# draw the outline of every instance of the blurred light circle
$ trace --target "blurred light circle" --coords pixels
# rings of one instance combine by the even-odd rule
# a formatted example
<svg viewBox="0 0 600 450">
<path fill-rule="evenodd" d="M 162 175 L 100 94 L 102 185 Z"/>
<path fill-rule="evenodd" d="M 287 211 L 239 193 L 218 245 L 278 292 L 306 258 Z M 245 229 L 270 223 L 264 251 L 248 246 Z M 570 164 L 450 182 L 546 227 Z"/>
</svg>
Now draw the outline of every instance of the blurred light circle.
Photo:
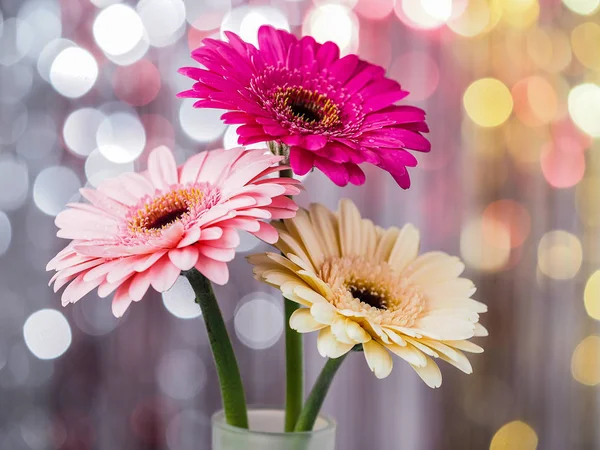
<svg viewBox="0 0 600 450">
<path fill-rule="evenodd" d="M 195 99 L 184 99 L 180 106 L 179 117 L 181 126 L 184 132 L 191 138 L 199 142 L 211 142 L 219 138 L 224 132 L 227 126 L 219 118 L 225 111 L 219 109 L 197 108 L 193 107 Z"/>
<path fill-rule="evenodd" d="M 47 156 L 60 153 L 55 151 L 57 147 L 58 139 L 56 131 L 56 126 L 53 119 L 48 115 L 41 113 L 35 113 L 29 118 L 27 129 L 19 139 L 16 145 L 16 150 L 18 154 L 31 161 L 44 160 Z"/>
<path fill-rule="evenodd" d="M 396 15 L 407 25 L 414 28 L 425 29 L 431 29 L 438 28 L 443 25 L 451 17 L 452 11 L 452 0 L 422 0 L 418 1 L 412 0 L 398 0 L 396 4 Z"/>
<path fill-rule="evenodd" d="M 440 78 L 439 68 L 435 60 L 425 53 L 416 51 L 412 51 L 399 55 L 393 62 L 389 72 L 390 76 L 401 84 L 403 88 L 409 91 L 410 93 L 408 98 L 412 101 L 422 101 L 430 97 L 435 91 L 438 86 Z"/>
<path fill-rule="evenodd" d="M 136 7 L 138 13 L 147 32 L 150 45 L 157 47 L 163 47 L 171 44 L 175 42 L 183 35 L 185 28 L 186 9 L 182 0 L 140 0 Z"/>
<path fill-rule="evenodd" d="M 143 106 L 153 101 L 156 97 L 161 87 L 161 78 L 158 70 L 154 64 L 145 58 L 131 65 L 118 67 L 114 72 L 113 83 L 113 88 L 117 97 L 124 102 L 134 106 Z"/>
<path fill-rule="evenodd" d="M 571 362 L 571 369 L 573 378 L 580 383 L 589 386 L 595 386 L 600 384 L 600 336 L 595 335 L 591 335 L 581 341 L 574 350 Z"/>
<path fill-rule="evenodd" d="M 253 250 L 260 245 L 262 241 L 255 236 L 242 230 L 239 234 L 240 238 L 240 243 L 236 249 L 236 252 L 244 253 L 249 252 Z"/>
<path fill-rule="evenodd" d="M 113 178 L 123 173 L 132 172 L 134 171 L 134 164 L 132 161 L 121 164 L 113 162 L 105 158 L 99 150 L 95 149 L 87 158 L 85 164 L 85 173 L 88 181 L 92 186 L 97 187 L 100 183 L 106 179 Z"/>
<path fill-rule="evenodd" d="M 106 8 L 99 13 L 96 18 L 93 25 L 93 35 L 99 47 L 108 55 L 117 56 L 126 54 L 134 50 L 139 43 L 143 40 L 145 32 L 143 23 L 140 17 L 135 10 L 130 7 L 123 4 L 114 4 Z"/>
<path fill-rule="evenodd" d="M 358 0 L 355 10 L 360 16 L 373 20 L 382 20 L 389 16 L 394 9 L 395 0 Z"/>
<path fill-rule="evenodd" d="M 0 256 L 7 252 L 7 251 L 10 246 L 12 238 L 12 230 L 10 221 L 8 217 L 4 212 L 0 211 Z"/>
<path fill-rule="evenodd" d="M 584 303 L 587 314 L 594 319 L 600 321 L 600 270 L 597 270 L 590 276 L 586 283 L 584 294 Z"/>
<path fill-rule="evenodd" d="M 27 53 L 30 55 L 37 56 L 48 42 L 60 37 L 62 32 L 62 28 L 59 5 L 54 2 L 48 2 L 44 0 L 29 0 L 22 5 L 19 11 L 18 16 L 24 23 L 28 24 L 31 29 L 36 31 L 33 34 L 30 47 Z"/>
<path fill-rule="evenodd" d="M 263 25 L 270 25 L 278 29 L 284 29 L 290 32 L 290 26 L 286 17 L 280 10 L 269 6 L 260 6 L 258 7 L 252 7 L 248 9 L 240 24 L 240 37 L 245 41 L 251 43 L 256 46 L 258 46 L 258 30 Z"/>
<path fill-rule="evenodd" d="M 0 97 L 0 103 L 14 104 L 20 101 L 30 92 L 33 81 L 33 72 L 31 66 L 20 64 L 16 64 L 9 67 L 0 67 L 0 91 L 2 94 Z"/>
<path fill-rule="evenodd" d="M 173 149 L 175 145 L 175 133 L 171 122 L 161 115 L 155 114 L 146 114 L 139 117 L 144 127 L 146 134 L 146 149 L 150 150 L 162 145 L 167 147 Z"/>
<path fill-rule="evenodd" d="M 283 331 L 282 320 L 282 311 L 277 305 L 276 300 L 267 294 L 259 293 L 253 293 L 242 298 L 235 314 L 234 323 L 236 334 L 240 340 L 249 347 L 256 349 L 262 349 L 270 347 L 275 344 L 280 337 Z"/>
<path fill-rule="evenodd" d="M 93 299 L 76 303 L 80 314 L 76 315 L 76 322 L 81 330 L 90 335 L 97 336 L 104 335 L 115 329 L 119 322 L 112 313 L 110 303 L 101 299 Z"/>
<path fill-rule="evenodd" d="M 521 421 L 513 421 L 502 426 L 494 435 L 490 445 L 490 450 L 536 450 L 538 446 L 538 437 L 534 429 L 526 423 Z"/>
<path fill-rule="evenodd" d="M 50 69 L 50 81 L 55 90 L 63 96 L 71 98 L 77 98 L 82 96 L 88 92 L 96 82 L 98 75 L 98 66 L 96 61 L 92 55 L 88 51 L 78 47 L 67 47 L 60 52 L 56 57 L 53 62 Z"/>
<path fill-rule="evenodd" d="M 231 0 L 184 0 L 185 6 L 187 12 L 186 19 L 195 29 L 203 31 L 213 30 L 218 28 L 218 24 L 222 22 L 227 13 L 231 10 Z"/>
<path fill-rule="evenodd" d="M 552 73 L 557 73 L 562 71 L 570 65 L 572 58 L 572 54 L 571 43 L 566 33 L 562 30 L 558 28 L 546 28 L 536 27 L 527 32 L 527 52 L 532 61 L 542 68 Z"/>
<path fill-rule="evenodd" d="M 492 9 L 492 5 L 485 0 L 469 0 L 467 7 L 460 13 L 450 18 L 447 23 L 448 27 L 455 33 L 461 36 L 468 37 L 474 37 L 492 27 L 499 19 L 500 12 Z"/>
<path fill-rule="evenodd" d="M 163 304 L 168 311 L 176 317 L 183 319 L 191 319 L 199 317 L 202 314 L 199 306 L 195 301 L 195 294 L 187 278 L 183 276 L 179 276 L 172 288 L 162 293 Z"/>
<path fill-rule="evenodd" d="M 569 9 L 573 12 L 580 15 L 590 15 L 596 12 L 600 5 L 600 0 L 562 0 L 563 4 Z"/>
<path fill-rule="evenodd" d="M 73 41 L 67 39 L 59 38 L 60 39 L 55 39 L 47 43 L 38 56 L 37 67 L 38 72 L 45 81 L 50 82 L 50 73 L 52 64 L 58 55 L 65 49 L 69 47 L 78 47 Z"/>
<path fill-rule="evenodd" d="M 162 359 L 158 367 L 157 372 L 158 383 L 162 391 L 171 398 L 182 400 L 191 399 L 202 390 L 206 382 L 206 369 L 204 364 L 201 359 L 196 356 L 196 354 L 188 350 L 175 350 L 166 354 Z"/>
<path fill-rule="evenodd" d="M 524 123 L 529 126 L 540 126 L 550 122 L 558 115 L 558 101 L 557 94 L 553 86 L 544 78 L 538 75 L 525 78 L 519 81 L 512 87 L 511 91 L 514 102 L 514 110 L 517 117 Z"/>
<path fill-rule="evenodd" d="M 600 138 L 600 120 L 597 119 L 600 117 L 600 85 L 589 83 L 584 83 L 572 88 L 568 96 L 568 107 L 569 113 L 573 121 L 579 128 L 592 137 L 596 138 Z"/>
<path fill-rule="evenodd" d="M 34 38 L 34 31 L 29 24 L 20 19 L 14 18 L 9 18 L 4 21 L 0 35 L 0 65 L 9 66 L 18 62 L 30 51 Z"/>
<path fill-rule="evenodd" d="M 501 2 L 496 1 L 496 3 L 501 5 L 502 20 L 516 28 L 527 28 L 536 22 L 539 16 L 540 10 L 540 5 L 538 0 L 504 0 Z"/>
<path fill-rule="evenodd" d="M 41 171 L 36 178 L 33 188 L 33 200 L 37 207 L 43 212 L 54 217 L 63 210 L 67 203 L 73 199 L 77 194 L 81 187 L 81 183 L 78 177 L 71 169 L 63 166 L 52 166 Z"/>
<path fill-rule="evenodd" d="M 503 269 L 509 261 L 511 246 L 511 238 L 510 229 L 504 223 L 489 215 L 485 217 L 472 219 L 463 227 L 460 237 L 460 249 L 462 257 L 466 264 L 478 270 L 488 272 L 493 272 Z"/>
<path fill-rule="evenodd" d="M 600 177 L 586 177 L 576 186 L 576 205 L 577 211 L 582 222 L 587 226 L 592 227 L 596 227 L 600 226 L 600 203 L 598 200 L 597 196 L 600 191 Z"/>
<path fill-rule="evenodd" d="M 506 199 L 502 199 L 490 203 L 484 210 L 483 215 L 484 235 L 489 233 L 492 240 L 492 245 L 494 244 L 493 239 L 494 231 L 498 224 L 502 224 L 509 233 L 510 237 L 510 248 L 516 248 L 522 245 L 529 235 L 531 227 L 531 216 L 525 207 L 521 204 L 513 200 Z M 486 231 L 485 227 L 492 223 L 491 229 Z"/>
<path fill-rule="evenodd" d="M 468 116 L 477 124 L 483 127 L 494 127 L 500 125 L 506 121 L 512 112 L 513 104 L 513 100 L 510 92 L 504 83 L 499 80 L 492 78 L 483 78 L 473 82 L 466 90 L 463 97 L 463 103 Z"/>
<path fill-rule="evenodd" d="M 0 144 L 8 145 L 16 142 L 26 129 L 28 121 L 28 113 L 24 105 L 19 103 L 13 104 L 6 104 L 0 103 Z"/>
<path fill-rule="evenodd" d="M 90 0 L 90 2 L 99 8 L 104 8 L 111 5 L 118 3 L 119 3 L 123 0 Z"/>
<path fill-rule="evenodd" d="M 93 108 L 82 108 L 72 112 L 67 118 L 63 126 L 63 139 L 67 147 L 74 153 L 81 156 L 88 156 L 96 147 L 96 136 L 98 128 L 105 118 L 104 114 L 100 110 Z"/>
<path fill-rule="evenodd" d="M 328 3 L 314 8 L 309 13 L 304 20 L 302 30 L 303 35 L 310 35 L 314 37 L 317 42 L 323 43 L 327 41 L 331 41 L 337 44 L 340 48 L 341 53 L 345 54 L 356 51 L 358 47 L 359 31 L 358 20 L 353 12 L 344 6 L 337 4 Z"/>
<path fill-rule="evenodd" d="M 64 315 L 59 311 L 52 309 L 42 309 L 29 316 L 23 327 L 23 333 L 26 345 L 33 355 L 40 359 L 55 359 L 62 355 L 70 346 L 72 337 L 70 327 Z"/>
<path fill-rule="evenodd" d="M 561 230 L 554 230 L 546 233 L 541 239 L 538 245 L 538 267 L 542 273 L 550 278 L 558 280 L 563 280 L 572 279 L 578 272 L 582 263 L 583 252 L 580 240 L 574 234 Z"/>
<path fill-rule="evenodd" d="M 586 165 L 584 152 L 581 150 L 571 150 L 579 147 L 574 140 L 567 138 L 563 138 L 554 143 L 549 143 L 545 145 L 542 151 L 540 162 L 543 175 L 547 182 L 552 186 L 556 188 L 569 188 L 574 186 L 582 180 L 585 172 Z"/>
<path fill-rule="evenodd" d="M 593 22 L 587 22 L 577 26 L 571 33 L 571 44 L 575 55 L 582 64 L 589 69 L 600 70 L 600 45 L 597 44 L 600 42 L 600 24 Z"/>
<path fill-rule="evenodd" d="M 121 164 L 133 161 L 140 156 L 144 149 L 146 142 L 146 137 L 144 128 L 138 118 L 132 114 L 121 112 L 117 112 L 105 118 L 98 128 L 96 135 L 96 140 L 98 149 L 104 157 L 113 162 Z"/>
<path fill-rule="evenodd" d="M 14 210 L 20 207 L 26 199 L 29 187 L 29 179 L 27 165 L 21 161 L 10 158 L 0 158 L 0 209 L 5 210 Z"/>
</svg>

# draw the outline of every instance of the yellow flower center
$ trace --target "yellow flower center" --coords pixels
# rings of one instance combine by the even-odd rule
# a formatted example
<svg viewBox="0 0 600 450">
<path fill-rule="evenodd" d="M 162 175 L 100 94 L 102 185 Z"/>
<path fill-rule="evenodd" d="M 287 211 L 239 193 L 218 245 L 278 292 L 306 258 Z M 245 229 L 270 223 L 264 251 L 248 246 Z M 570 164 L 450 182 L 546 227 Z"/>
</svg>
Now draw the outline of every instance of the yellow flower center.
<svg viewBox="0 0 600 450">
<path fill-rule="evenodd" d="M 393 271 L 385 261 L 374 262 L 362 256 L 346 256 L 341 258 L 332 258 L 326 261 L 320 269 L 319 274 L 320 278 L 332 287 L 333 296 L 327 300 L 338 309 L 347 309 L 361 313 L 374 323 L 381 324 L 404 326 L 411 326 L 419 316 L 424 307 L 424 296 L 420 290 L 399 274 Z"/>
<path fill-rule="evenodd" d="M 203 192 L 198 188 L 194 187 L 172 190 L 171 192 L 152 198 L 148 198 L 128 220 L 128 229 L 133 233 L 153 233 L 161 230 L 186 216 L 194 206 L 200 203 L 204 196 Z"/>
<path fill-rule="evenodd" d="M 340 112 L 338 106 L 324 94 L 301 87 L 279 87 L 275 93 L 274 102 L 280 109 L 286 111 L 293 116 L 306 123 L 317 123 L 327 127 L 338 123 L 340 119 Z"/>
</svg>

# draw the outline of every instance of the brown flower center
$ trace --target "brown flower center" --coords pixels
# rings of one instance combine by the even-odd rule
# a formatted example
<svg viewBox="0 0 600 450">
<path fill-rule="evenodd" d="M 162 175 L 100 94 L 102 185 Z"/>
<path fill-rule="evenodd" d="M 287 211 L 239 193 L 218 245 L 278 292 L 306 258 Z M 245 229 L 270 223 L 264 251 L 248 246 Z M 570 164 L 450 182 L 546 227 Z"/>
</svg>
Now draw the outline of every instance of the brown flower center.
<svg viewBox="0 0 600 450">
<path fill-rule="evenodd" d="M 295 86 L 297 87 L 278 88 L 275 94 L 274 101 L 281 111 L 286 111 L 290 116 L 307 124 L 319 124 L 325 126 L 329 126 L 337 124 L 340 120 L 340 112 L 338 106 L 324 94 L 311 90 Z"/>
<path fill-rule="evenodd" d="M 131 216 L 128 221 L 128 229 L 134 233 L 152 233 L 161 230 L 188 215 L 191 209 L 202 201 L 204 194 L 200 189 L 193 187 L 175 190 L 157 197 L 147 199 Z"/>
<path fill-rule="evenodd" d="M 332 287 L 333 296 L 327 300 L 338 309 L 347 309 L 361 313 L 374 323 L 403 326 L 409 326 L 413 324 L 424 308 L 424 297 L 421 291 L 400 274 L 393 271 L 385 261 L 376 262 L 362 256 L 347 256 L 340 258 L 332 258 L 326 261 L 319 270 L 319 277 Z"/>
</svg>

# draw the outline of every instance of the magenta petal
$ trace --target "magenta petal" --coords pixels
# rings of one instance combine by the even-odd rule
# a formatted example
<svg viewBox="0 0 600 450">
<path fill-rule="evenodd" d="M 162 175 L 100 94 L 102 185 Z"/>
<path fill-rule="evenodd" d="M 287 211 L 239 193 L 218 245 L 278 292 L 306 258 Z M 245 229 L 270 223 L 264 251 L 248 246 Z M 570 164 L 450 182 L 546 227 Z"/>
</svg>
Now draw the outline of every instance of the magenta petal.
<svg viewBox="0 0 600 450">
<path fill-rule="evenodd" d="M 349 175 L 348 171 L 344 165 L 334 163 L 328 160 L 320 158 L 315 158 L 314 166 L 319 169 L 330 179 L 337 185 L 342 187 L 347 185 L 349 181 Z"/>
<path fill-rule="evenodd" d="M 405 170 L 403 173 L 399 174 L 391 174 L 394 179 L 400 187 L 404 189 L 408 189 L 410 186 L 410 178 L 408 173 L 409 172 Z"/>
<path fill-rule="evenodd" d="M 314 155 L 308 151 L 303 149 L 299 147 L 293 146 L 290 150 L 290 164 L 295 174 L 300 175 L 305 175 L 311 170 L 314 165 Z"/>
<path fill-rule="evenodd" d="M 316 54 L 316 58 L 319 64 L 319 68 L 322 69 L 326 68 L 332 64 L 335 61 L 339 59 L 339 48 L 334 42 L 328 41 L 323 44 L 319 49 Z"/>
<path fill-rule="evenodd" d="M 344 165 L 348 172 L 349 176 L 349 183 L 359 186 L 364 184 L 366 180 L 365 174 L 361 168 L 357 165 L 348 163 Z"/>
<path fill-rule="evenodd" d="M 308 150 L 314 151 L 318 150 L 322 148 L 326 145 L 328 140 L 325 136 L 319 135 L 310 135 L 304 137 L 303 144 L 304 148 Z"/>
</svg>

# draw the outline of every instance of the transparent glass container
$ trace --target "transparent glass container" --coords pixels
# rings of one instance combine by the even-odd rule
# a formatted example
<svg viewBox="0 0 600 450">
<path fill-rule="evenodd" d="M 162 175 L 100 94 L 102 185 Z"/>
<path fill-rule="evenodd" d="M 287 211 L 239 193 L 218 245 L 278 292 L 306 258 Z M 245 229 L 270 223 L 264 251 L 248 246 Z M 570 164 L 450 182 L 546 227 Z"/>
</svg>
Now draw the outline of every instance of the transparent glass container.
<svg viewBox="0 0 600 450">
<path fill-rule="evenodd" d="M 324 415 L 319 415 L 312 432 L 284 433 L 284 410 L 265 408 L 253 408 L 248 411 L 249 425 L 250 429 L 243 429 L 231 426 L 226 423 L 223 411 L 218 412 L 212 416 L 212 450 L 335 450 L 335 442 L 336 424 L 334 420 Z"/>
</svg>

